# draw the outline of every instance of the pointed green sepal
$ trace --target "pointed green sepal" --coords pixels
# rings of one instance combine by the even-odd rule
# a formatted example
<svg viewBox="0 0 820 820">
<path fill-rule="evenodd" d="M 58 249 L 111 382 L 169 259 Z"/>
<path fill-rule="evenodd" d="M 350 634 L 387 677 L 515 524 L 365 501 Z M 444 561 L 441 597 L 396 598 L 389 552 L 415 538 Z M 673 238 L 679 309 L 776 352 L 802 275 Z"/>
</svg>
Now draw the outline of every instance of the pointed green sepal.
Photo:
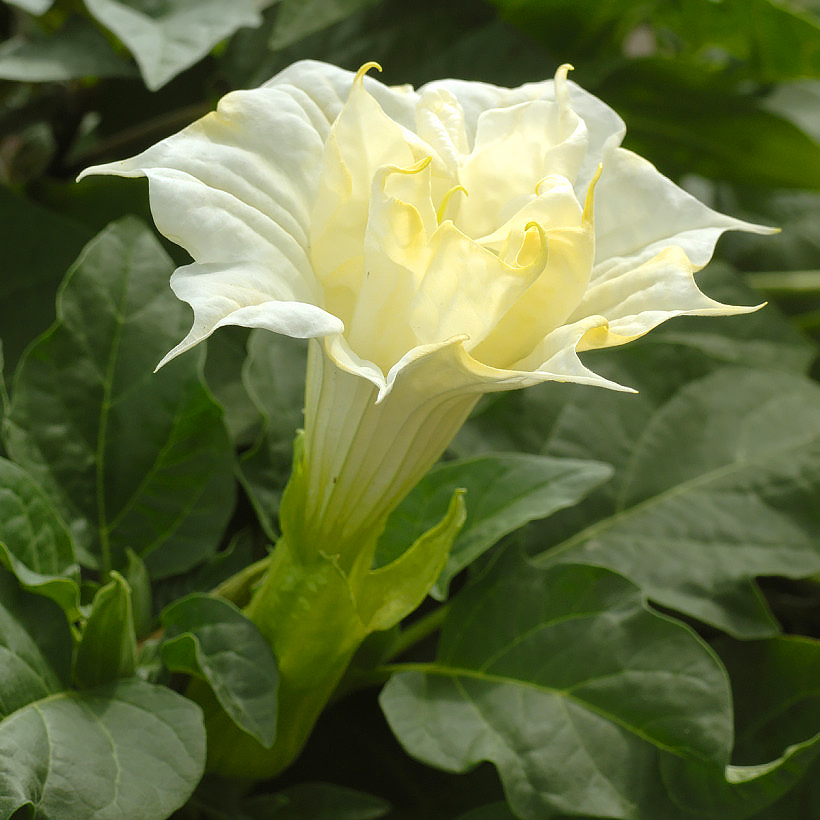
<svg viewBox="0 0 820 820">
<path fill-rule="evenodd" d="M 360 615 L 369 632 L 389 629 L 417 608 L 435 583 L 447 562 L 452 545 L 466 519 L 465 490 L 457 489 L 453 495 L 444 518 L 435 526 L 419 537 L 403 554 L 388 565 L 367 573 L 357 585 L 355 596 Z"/>
</svg>

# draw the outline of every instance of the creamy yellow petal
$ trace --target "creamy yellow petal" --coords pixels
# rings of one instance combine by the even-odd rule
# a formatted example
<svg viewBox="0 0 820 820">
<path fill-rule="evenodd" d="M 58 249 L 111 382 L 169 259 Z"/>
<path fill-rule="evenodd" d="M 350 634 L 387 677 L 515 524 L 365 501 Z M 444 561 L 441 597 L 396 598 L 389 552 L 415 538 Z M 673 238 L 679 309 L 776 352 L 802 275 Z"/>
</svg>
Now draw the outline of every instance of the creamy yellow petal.
<svg viewBox="0 0 820 820">
<path fill-rule="evenodd" d="M 622 344 L 643 335 L 667 319 L 681 315 L 731 315 L 756 311 L 760 306 L 734 306 L 722 304 L 708 297 L 699 290 L 694 279 L 695 267 L 680 247 L 671 247 L 663 250 L 647 262 L 614 278 L 601 278 L 589 288 L 570 321 L 578 320 L 589 315 L 604 315 L 608 321 L 607 335 L 591 334 L 581 343 L 581 350 Z"/>
<path fill-rule="evenodd" d="M 364 273 L 347 337 L 351 347 L 380 366 L 384 373 L 418 342 L 408 320 L 408 310 L 416 294 L 431 256 L 430 238 L 436 227 L 436 217 L 431 199 L 430 160 L 424 160 L 411 168 L 405 169 L 388 166 L 379 170 L 374 179 L 364 248 Z"/>
</svg>

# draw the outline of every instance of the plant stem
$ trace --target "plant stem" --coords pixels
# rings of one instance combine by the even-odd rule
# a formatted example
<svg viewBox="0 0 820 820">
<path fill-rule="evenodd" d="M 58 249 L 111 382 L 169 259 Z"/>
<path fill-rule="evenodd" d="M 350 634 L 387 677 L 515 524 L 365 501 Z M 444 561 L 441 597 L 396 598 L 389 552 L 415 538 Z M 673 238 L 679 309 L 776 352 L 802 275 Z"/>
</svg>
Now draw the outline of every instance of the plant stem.
<svg viewBox="0 0 820 820">
<path fill-rule="evenodd" d="M 400 633 L 392 647 L 389 656 L 383 660 L 388 661 L 400 656 L 427 637 L 441 628 L 450 609 L 450 603 L 438 607 L 415 621 Z"/>
</svg>

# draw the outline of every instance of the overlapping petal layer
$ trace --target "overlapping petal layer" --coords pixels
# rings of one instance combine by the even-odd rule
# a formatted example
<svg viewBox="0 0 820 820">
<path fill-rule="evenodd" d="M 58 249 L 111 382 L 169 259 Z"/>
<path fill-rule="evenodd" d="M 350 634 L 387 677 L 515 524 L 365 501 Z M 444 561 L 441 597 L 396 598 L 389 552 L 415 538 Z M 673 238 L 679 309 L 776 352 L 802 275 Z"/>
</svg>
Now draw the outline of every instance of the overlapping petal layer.
<svg viewBox="0 0 820 820">
<path fill-rule="evenodd" d="M 502 389 L 553 379 L 613 385 L 594 376 L 578 361 L 575 350 L 624 343 L 674 315 L 742 312 L 707 299 L 696 287 L 692 274 L 709 260 L 718 237 L 726 229 L 765 230 L 707 209 L 640 157 L 619 147 L 625 128 L 613 110 L 566 79 L 568 67 L 560 67 L 555 79 L 510 89 L 454 80 L 437 81 L 418 90 L 386 87 L 373 79 L 310 60 L 288 68 L 259 89 L 228 94 L 213 113 L 130 160 L 94 167 L 85 172 L 148 177 L 153 215 L 161 232 L 188 250 L 195 262 L 176 271 L 171 287 L 195 309 L 192 331 L 166 358 L 179 354 L 225 324 L 260 327 L 302 338 L 325 337 L 325 350 L 338 366 L 373 382 L 382 401 L 407 365 L 447 344 L 461 345 L 469 392 Z M 600 169 L 592 216 L 591 186 Z"/>
</svg>

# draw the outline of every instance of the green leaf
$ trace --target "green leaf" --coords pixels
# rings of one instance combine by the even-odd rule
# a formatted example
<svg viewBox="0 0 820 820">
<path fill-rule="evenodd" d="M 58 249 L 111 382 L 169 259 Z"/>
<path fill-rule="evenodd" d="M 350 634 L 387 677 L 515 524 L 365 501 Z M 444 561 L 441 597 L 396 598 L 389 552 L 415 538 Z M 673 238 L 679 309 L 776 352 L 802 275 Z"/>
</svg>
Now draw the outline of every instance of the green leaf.
<svg viewBox="0 0 820 820">
<path fill-rule="evenodd" d="M 430 528 L 444 515 L 452 493 L 458 486 L 466 489 L 467 518 L 465 524 L 456 538 L 446 565 L 432 593 L 439 600 L 446 598 L 448 586 L 453 577 L 502 538 L 530 521 L 548 516 L 558 510 L 576 503 L 613 474 L 608 465 L 590 461 L 578 461 L 520 454 L 487 454 L 475 458 L 443 463 L 432 469 L 391 516 L 379 541 L 377 564 L 383 564 L 401 552 L 417 533 Z"/>
<path fill-rule="evenodd" d="M 169 606 L 161 615 L 168 637 L 161 647 L 162 660 L 169 669 L 192 675 L 207 682 L 223 708 L 236 724 L 266 747 L 272 746 L 276 733 L 278 673 L 273 653 L 255 625 L 228 602 L 202 594 L 193 594 Z"/>
<path fill-rule="evenodd" d="M 57 604 L 47 598 L 23 591 L 12 576 L 0 567 L 0 669 L 4 670 L 0 678 L 0 718 L 10 714 L 34 700 L 47 697 L 68 685 L 70 677 L 72 643 L 69 625 L 64 614 Z"/>
<path fill-rule="evenodd" d="M 516 820 L 516 815 L 514 815 L 506 803 L 496 803 L 478 808 L 459 816 L 456 820 Z"/>
<path fill-rule="evenodd" d="M 272 795 L 263 795 L 243 800 L 242 808 L 250 820 L 316 820 L 376 820 L 386 815 L 390 810 L 390 805 L 380 798 L 351 789 L 327 783 L 301 783 Z"/>
<path fill-rule="evenodd" d="M 444 568 L 454 540 L 463 526 L 466 516 L 463 490 L 456 490 L 453 494 L 448 507 L 440 522 L 418 537 L 406 551 L 385 566 L 367 572 L 355 593 L 357 606 L 365 625 L 369 631 L 390 629 L 419 606 Z"/>
<path fill-rule="evenodd" d="M 10 4 L 18 7 L 29 13 L 36 15 L 41 15 L 50 9 L 53 4 L 54 0 L 7 0 Z"/>
<path fill-rule="evenodd" d="M 705 63 L 731 67 L 764 83 L 781 82 L 785 80 L 820 75 L 820 19 L 801 6 L 801 2 L 770 0 L 722 0 L 718 3 L 672 3 L 656 2 L 651 22 L 659 29 L 665 28 L 674 32 L 690 54 Z"/>
<path fill-rule="evenodd" d="M 52 297 L 65 271 L 90 237 L 89 233 L 67 219 L 47 210 L 16 194 L 5 186 L 0 186 L 0 222 L 3 226 L 3 275 L 0 290 L 0 334 L 2 335 L 6 372 L 11 373 L 24 349 L 35 337 L 47 329 L 54 322 L 54 305 Z"/>
<path fill-rule="evenodd" d="M 651 343 L 676 345 L 684 349 L 700 351 L 718 362 L 730 364 L 806 373 L 817 356 L 817 347 L 810 339 L 796 330 L 774 305 L 769 305 L 764 309 L 745 316 L 740 320 L 727 322 L 724 317 L 681 317 L 665 323 L 651 333 Z M 761 294 L 744 285 L 743 281 L 726 263 L 713 263 L 698 275 L 698 286 L 713 298 L 726 304 L 750 305 L 761 302 Z"/>
<path fill-rule="evenodd" d="M 235 0 L 227 5 L 221 0 L 169 0 L 157 4 L 149 0 L 133 0 L 127 3 L 116 0 L 84 0 L 86 7 L 92 16 L 118 36 L 135 57 L 146 85 L 151 90 L 157 90 L 178 74 L 204 57 L 216 44 L 244 26 L 254 27 L 262 23 L 254 0 Z"/>
<path fill-rule="evenodd" d="M 658 58 L 629 61 L 609 75 L 594 91 L 623 117 L 627 125 L 625 145 L 655 163 L 665 174 L 675 177 L 692 172 L 713 179 L 748 185 L 810 189 L 820 189 L 820 146 L 794 124 L 765 109 L 758 97 L 739 93 L 735 87 L 716 82 L 712 71 Z"/>
<path fill-rule="evenodd" d="M 282 0 L 277 15 L 270 47 L 278 50 L 298 41 L 310 34 L 321 30 L 344 19 L 365 7 L 376 4 L 380 0 Z"/>
<path fill-rule="evenodd" d="M 10 818 L 18 809 L 43 820 L 87 820 L 91 817 L 128 818 L 132 820 L 163 820 L 185 803 L 203 772 L 205 757 L 205 737 L 199 708 L 169 689 L 129 679 L 105 688 L 81 692 L 61 692 L 29 703 L 0 721 L 0 816 Z"/>
<path fill-rule="evenodd" d="M 85 77 L 131 76 L 134 72 L 132 65 L 115 52 L 103 34 L 88 21 L 78 17 L 72 17 L 56 31 L 47 34 L 37 33 L 30 37 L 19 35 L 8 40 L 0 46 L 0 78 L 20 82 L 59 82 Z"/>
<path fill-rule="evenodd" d="M 696 817 L 705 820 L 745 820 L 773 803 L 794 787 L 820 756 L 820 732 L 813 739 L 788 748 L 781 757 L 766 764 L 750 766 L 729 766 L 724 770 L 701 763 L 685 762 L 668 757 L 662 758 L 661 772 L 674 804 L 682 809 L 681 818 Z"/>
<path fill-rule="evenodd" d="M 715 647 L 730 674 L 736 713 L 736 762 L 750 766 L 777 757 L 784 748 L 810 740 L 820 728 L 820 641 L 799 636 L 781 636 L 771 639 L 747 642 L 722 639 L 717 641 Z"/>
<path fill-rule="evenodd" d="M 457 597 L 443 629 L 437 661 L 394 676 L 383 691 L 380 702 L 392 729 L 408 753 L 444 770 L 463 773 L 485 759 L 496 764 L 512 810 L 522 818 L 542 818 L 554 812 L 583 813 L 622 818 L 631 817 L 635 786 L 631 775 L 651 754 L 651 746 L 725 766 L 728 761 L 732 734 L 730 697 L 725 673 L 714 655 L 689 628 L 648 610 L 638 589 L 618 575 L 600 568 L 564 565 L 542 571 L 512 555 L 503 555 L 479 580 Z"/>
<path fill-rule="evenodd" d="M 250 399 L 242 381 L 242 373 L 247 357 L 246 341 L 249 335 L 247 329 L 234 326 L 226 326 L 208 339 L 205 378 L 212 393 L 224 410 L 226 426 L 237 448 L 241 450 L 246 450 L 253 445 L 258 435 L 262 420 L 259 410 Z"/>
<path fill-rule="evenodd" d="M 111 572 L 111 581 L 99 589 L 93 599 L 91 610 L 75 655 L 73 675 L 78 687 L 90 689 L 112 683 L 118 679 L 132 676 L 136 667 L 136 657 L 137 651 L 130 589 L 124 578 L 118 572 Z"/>
<path fill-rule="evenodd" d="M 726 639 L 718 640 L 717 647 L 731 675 L 736 717 L 736 742 L 733 757 L 735 764 L 724 768 L 662 755 L 656 788 L 666 790 L 668 803 L 653 802 L 640 816 L 652 820 L 660 815 L 669 820 L 740 820 L 760 816 L 761 811 L 771 808 L 773 818 L 813 816 L 813 812 L 777 808 L 782 798 L 791 799 L 788 795 L 799 792 L 795 787 L 801 781 L 810 787 L 820 756 L 820 644 L 809 639 L 797 637 L 779 637 L 773 639 L 740 643 Z"/>
<path fill-rule="evenodd" d="M 79 616 L 79 569 L 69 531 L 48 497 L 26 472 L 10 461 L 0 458 L 0 552 L 0 563 L 12 572 L 23 586 L 53 599 L 64 609 L 72 621 Z"/>
<path fill-rule="evenodd" d="M 104 569 L 125 567 L 127 547 L 138 553 L 156 578 L 180 573 L 199 563 L 214 551 L 234 505 L 233 450 L 222 422 L 221 411 L 202 384 L 195 357 L 181 357 L 153 375 L 154 364 L 183 335 L 188 324 L 185 308 L 172 297 L 166 284 L 173 265 L 147 228 L 128 218 L 109 227 L 90 244 L 70 270 L 58 296 L 58 324 L 28 350 L 16 373 L 11 403 L 5 423 L 8 451 L 52 497 L 71 529 L 81 562 Z"/>
<path fill-rule="evenodd" d="M 275 522 L 284 488 L 290 475 L 293 456 L 293 446 L 297 431 L 303 424 L 303 412 L 307 348 L 303 341 L 286 338 L 264 330 L 255 330 L 249 336 L 247 358 L 242 373 L 245 389 L 265 420 L 264 428 L 257 444 L 240 462 L 241 478 L 264 529 L 273 541 L 277 536 Z"/>
<path fill-rule="evenodd" d="M 582 528 L 536 559 L 542 566 L 559 561 L 588 562 L 614 569 L 636 582 L 654 600 L 733 634 L 749 638 L 770 635 L 777 629 L 753 579 L 758 575 L 807 576 L 820 570 L 820 522 L 812 513 L 820 487 L 820 388 L 809 380 L 778 372 L 725 369 L 685 386 L 643 418 L 639 412 L 632 421 L 642 426 L 636 437 L 622 428 L 606 431 L 619 440 L 623 454 L 610 453 L 612 462 L 622 466 L 613 488 L 617 493 L 604 515 L 580 511 L 587 518 Z M 606 400 L 593 414 L 566 415 L 563 428 L 553 428 L 552 446 L 563 454 L 589 448 L 594 427 L 598 409 L 606 411 Z M 610 416 L 618 428 L 617 414 Z"/>
<path fill-rule="evenodd" d="M 150 576 L 144 562 L 130 549 L 126 549 L 127 564 L 123 569 L 122 574 L 131 592 L 131 600 L 133 619 L 136 636 L 139 639 L 147 635 L 151 630 L 153 618 L 152 590 Z"/>
</svg>

